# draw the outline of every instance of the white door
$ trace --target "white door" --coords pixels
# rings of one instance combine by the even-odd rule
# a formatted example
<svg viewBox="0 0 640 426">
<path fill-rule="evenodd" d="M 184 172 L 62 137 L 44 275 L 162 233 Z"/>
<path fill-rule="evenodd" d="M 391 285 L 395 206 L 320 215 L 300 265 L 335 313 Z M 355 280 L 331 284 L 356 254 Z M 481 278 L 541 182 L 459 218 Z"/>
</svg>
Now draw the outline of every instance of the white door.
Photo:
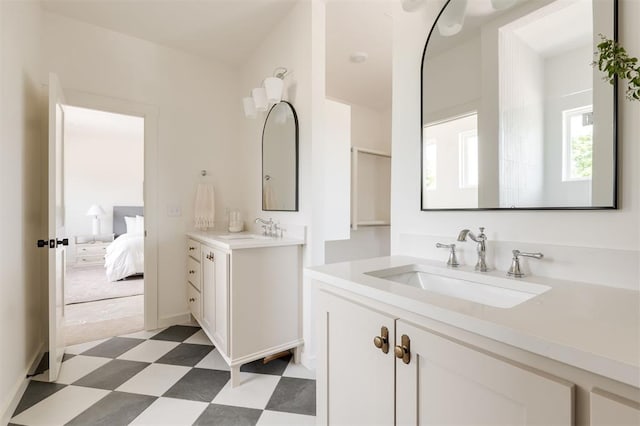
<svg viewBox="0 0 640 426">
<path fill-rule="evenodd" d="M 210 247 L 202 245 L 201 255 L 202 275 L 202 284 L 201 288 L 202 300 L 202 308 L 201 315 L 202 321 L 201 325 L 210 335 L 214 335 L 215 325 L 215 307 L 216 303 L 215 284 L 216 277 L 215 272 L 214 254 Z"/>
<path fill-rule="evenodd" d="M 396 345 L 400 345 L 403 335 L 408 336 L 409 358 L 396 360 L 396 425 L 402 425 L 548 425 L 573 425 L 573 385 L 534 372 L 465 345 L 460 344 L 398 319 L 396 325 Z"/>
<path fill-rule="evenodd" d="M 213 250 L 215 270 L 215 323 L 212 331 L 214 336 L 217 341 L 218 349 L 222 352 L 229 355 L 227 341 L 228 294 L 229 278 L 228 269 L 229 271 L 229 255 L 220 250 Z"/>
<path fill-rule="evenodd" d="M 48 214 L 49 252 L 48 261 L 49 275 L 48 282 L 49 316 L 49 381 L 57 380 L 64 352 L 64 290 L 65 268 L 65 247 L 68 243 L 65 234 L 64 211 L 64 172 L 63 163 L 64 121 L 63 92 L 56 74 L 50 73 L 49 78 L 49 118 L 48 201 Z"/>
</svg>

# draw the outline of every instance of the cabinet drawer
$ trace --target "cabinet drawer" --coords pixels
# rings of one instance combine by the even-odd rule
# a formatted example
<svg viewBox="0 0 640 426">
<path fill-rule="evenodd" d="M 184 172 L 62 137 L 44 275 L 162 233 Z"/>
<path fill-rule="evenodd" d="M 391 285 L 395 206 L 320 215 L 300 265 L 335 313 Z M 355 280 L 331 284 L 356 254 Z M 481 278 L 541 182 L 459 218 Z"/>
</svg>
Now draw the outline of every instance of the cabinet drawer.
<svg viewBox="0 0 640 426">
<path fill-rule="evenodd" d="M 79 254 L 76 258 L 76 263 L 79 265 L 84 265 L 82 264 L 91 265 L 104 264 L 104 256 L 102 255 L 96 255 L 98 256 L 90 255 L 85 255 Z"/>
<path fill-rule="evenodd" d="M 187 243 L 187 248 L 186 248 L 188 256 L 189 256 L 199 261 L 200 261 L 201 253 L 201 244 L 198 242 L 188 238 Z"/>
<path fill-rule="evenodd" d="M 187 279 L 197 290 L 201 290 L 201 282 L 200 278 L 201 274 L 201 266 L 199 262 L 192 258 L 188 256 L 187 263 Z"/>
<path fill-rule="evenodd" d="M 107 245 L 102 244 L 95 245 L 77 245 L 77 252 L 78 256 L 91 255 L 102 255 L 106 254 Z"/>
<path fill-rule="evenodd" d="M 196 288 L 191 285 L 187 285 L 188 289 L 188 302 L 189 308 L 191 313 L 198 322 L 202 321 L 201 320 L 201 294 Z"/>
</svg>

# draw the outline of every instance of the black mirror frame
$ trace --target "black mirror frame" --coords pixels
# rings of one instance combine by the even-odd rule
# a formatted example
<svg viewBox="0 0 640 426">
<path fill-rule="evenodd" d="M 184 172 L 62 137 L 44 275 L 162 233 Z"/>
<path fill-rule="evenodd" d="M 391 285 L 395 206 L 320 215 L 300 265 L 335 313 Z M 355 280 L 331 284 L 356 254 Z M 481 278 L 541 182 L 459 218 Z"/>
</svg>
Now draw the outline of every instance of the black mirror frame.
<svg viewBox="0 0 640 426">
<path fill-rule="evenodd" d="M 438 14 L 430 30 L 422 53 L 420 69 L 420 181 L 420 211 L 426 212 L 437 211 L 512 211 L 516 210 L 525 211 L 539 211 L 550 210 L 554 211 L 573 210 L 615 210 L 619 208 L 619 175 L 621 171 L 619 166 L 618 131 L 618 80 L 617 75 L 614 79 L 613 84 L 613 112 L 614 116 L 612 134 L 613 132 L 613 166 L 615 171 L 613 175 L 613 195 L 612 206 L 558 207 L 501 207 L 455 208 L 438 208 L 424 209 L 424 202 L 423 176 L 424 170 L 424 136 L 423 132 L 424 96 L 424 65 L 428 44 L 435 29 L 438 21 L 444 11 L 452 0 L 447 0 Z M 611 0 L 613 3 L 613 40 L 618 42 L 618 0 Z"/>
<path fill-rule="evenodd" d="M 273 105 L 270 109 L 264 123 L 262 133 L 261 144 L 261 198 L 262 200 L 261 205 L 262 211 L 295 212 L 299 212 L 299 124 L 296 110 L 290 102 L 283 100 Z M 264 179 L 264 136 L 269 117 L 275 107 L 280 103 L 284 103 L 288 105 L 293 114 L 295 129 L 295 158 L 296 162 L 295 173 L 295 205 L 294 209 L 282 210 L 273 209 L 267 210 L 264 209 L 265 202 L 264 195 L 264 183 L 262 179 Z"/>
</svg>

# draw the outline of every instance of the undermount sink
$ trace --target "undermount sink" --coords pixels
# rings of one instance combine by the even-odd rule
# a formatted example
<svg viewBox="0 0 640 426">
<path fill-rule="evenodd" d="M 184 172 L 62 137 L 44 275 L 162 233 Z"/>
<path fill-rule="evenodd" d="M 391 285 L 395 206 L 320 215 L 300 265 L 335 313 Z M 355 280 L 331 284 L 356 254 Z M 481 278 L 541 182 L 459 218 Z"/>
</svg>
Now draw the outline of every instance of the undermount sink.
<svg viewBox="0 0 640 426">
<path fill-rule="evenodd" d="M 428 291 L 499 308 L 511 308 L 548 291 L 551 287 L 543 285 L 512 279 L 480 274 L 471 272 L 446 270 L 424 265 L 407 265 L 403 266 L 368 272 L 364 274 L 418 288 Z"/>
<path fill-rule="evenodd" d="M 261 240 L 264 239 L 268 239 L 269 237 L 261 235 L 255 234 L 226 234 L 222 235 L 218 235 L 219 238 L 229 240 L 253 239 L 257 239 Z"/>
</svg>

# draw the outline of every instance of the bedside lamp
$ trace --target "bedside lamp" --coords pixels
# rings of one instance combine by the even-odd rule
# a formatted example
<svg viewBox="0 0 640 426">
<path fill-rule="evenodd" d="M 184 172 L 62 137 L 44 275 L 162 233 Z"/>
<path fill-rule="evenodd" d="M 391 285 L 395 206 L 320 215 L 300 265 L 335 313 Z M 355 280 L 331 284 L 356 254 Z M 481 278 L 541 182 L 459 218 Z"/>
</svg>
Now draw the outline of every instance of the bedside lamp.
<svg viewBox="0 0 640 426">
<path fill-rule="evenodd" d="M 89 209 L 86 214 L 88 216 L 93 216 L 93 220 L 92 233 L 95 236 L 100 233 L 100 221 L 99 216 L 105 215 L 105 212 L 101 206 L 94 203 Z"/>
</svg>

